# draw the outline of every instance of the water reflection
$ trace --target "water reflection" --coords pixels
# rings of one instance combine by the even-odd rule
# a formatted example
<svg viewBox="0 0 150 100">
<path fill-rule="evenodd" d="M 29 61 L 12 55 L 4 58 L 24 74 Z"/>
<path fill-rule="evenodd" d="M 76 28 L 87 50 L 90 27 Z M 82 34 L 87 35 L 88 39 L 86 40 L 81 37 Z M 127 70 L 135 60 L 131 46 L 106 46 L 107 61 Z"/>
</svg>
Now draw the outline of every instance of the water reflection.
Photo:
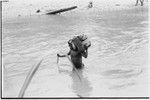
<svg viewBox="0 0 150 100">
<path fill-rule="evenodd" d="M 79 73 L 79 77 L 80 75 L 81 81 L 79 78 L 76 72 L 75 71 L 71 72 L 73 73 L 69 75 L 72 77 L 73 82 L 72 87 L 73 91 L 77 96 L 82 97 L 89 97 L 90 95 L 91 90 L 92 92 L 92 88 L 89 81 L 88 82 L 87 76 L 86 78 L 83 74 L 83 69 L 82 71 L 78 71 Z"/>
</svg>

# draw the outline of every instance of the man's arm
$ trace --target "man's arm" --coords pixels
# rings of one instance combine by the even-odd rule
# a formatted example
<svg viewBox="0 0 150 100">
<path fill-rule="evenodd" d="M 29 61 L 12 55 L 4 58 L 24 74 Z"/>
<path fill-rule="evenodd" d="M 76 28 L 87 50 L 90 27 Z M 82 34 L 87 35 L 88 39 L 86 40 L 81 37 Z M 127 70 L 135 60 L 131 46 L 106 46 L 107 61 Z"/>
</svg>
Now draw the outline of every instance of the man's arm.
<svg viewBox="0 0 150 100">
<path fill-rule="evenodd" d="M 72 51 L 70 51 L 65 55 L 63 55 L 57 54 L 58 57 L 66 57 L 71 54 L 69 53 Z"/>
</svg>

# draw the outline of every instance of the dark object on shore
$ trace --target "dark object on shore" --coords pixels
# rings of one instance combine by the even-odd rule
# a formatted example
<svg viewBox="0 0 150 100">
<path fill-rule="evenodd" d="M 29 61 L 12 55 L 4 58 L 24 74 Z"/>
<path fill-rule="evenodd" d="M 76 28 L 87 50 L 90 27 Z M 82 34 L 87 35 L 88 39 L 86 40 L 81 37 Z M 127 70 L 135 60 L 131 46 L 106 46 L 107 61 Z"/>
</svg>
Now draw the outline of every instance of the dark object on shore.
<svg viewBox="0 0 150 100">
<path fill-rule="evenodd" d="M 76 7 L 77 9 L 77 6 L 73 6 L 73 7 L 66 8 L 53 11 L 46 13 L 47 15 L 51 15 L 63 12 L 75 9 Z"/>
<path fill-rule="evenodd" d="M 143 5 L 144 0 L 136 0 L 136 2 L 135 6 L 137 6 L 139 1 L 140 1 L 142 7 Z"/>
<path fill-rule="evenodd" d="M 88 8 L 92 8 L 93 6 L 93 2 L 91 1 L 90 3 L 89 1 Z"/>
<path fill-rule="evenodd" d="M 39 9 L 35 12 L 38 13 L 40 12 L 40 9 Z"/>
</svg>

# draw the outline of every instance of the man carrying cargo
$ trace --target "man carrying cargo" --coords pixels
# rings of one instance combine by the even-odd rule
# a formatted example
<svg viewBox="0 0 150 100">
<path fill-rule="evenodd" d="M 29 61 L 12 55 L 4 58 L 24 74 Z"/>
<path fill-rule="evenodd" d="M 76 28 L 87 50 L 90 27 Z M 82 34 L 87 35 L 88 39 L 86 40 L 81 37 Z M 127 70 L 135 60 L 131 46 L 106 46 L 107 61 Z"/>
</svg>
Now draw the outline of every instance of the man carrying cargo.
<svg viewBox="0 0 150 100">
<path fill-rule="evenodd" d="M 87 58 L 88 56 L 88 49 L 91 45 L 91 42 L 89 41 L 87 36 L 83 34 L 84 35 L 75 36 L 72 40 L 71 38 L 68 42 L 68 44 L 70 48 L 70 50 L 68 54 L 64 55 L 57 54 L 57 57 L 68 57 L 66 56 L 70 55 L 72 63 L 75 65 L 73 66 L 77 68 L 75 69 L 81 69 L 85 66 L 84 65 L 82 62 L 82 57 Z"/>
</svg>

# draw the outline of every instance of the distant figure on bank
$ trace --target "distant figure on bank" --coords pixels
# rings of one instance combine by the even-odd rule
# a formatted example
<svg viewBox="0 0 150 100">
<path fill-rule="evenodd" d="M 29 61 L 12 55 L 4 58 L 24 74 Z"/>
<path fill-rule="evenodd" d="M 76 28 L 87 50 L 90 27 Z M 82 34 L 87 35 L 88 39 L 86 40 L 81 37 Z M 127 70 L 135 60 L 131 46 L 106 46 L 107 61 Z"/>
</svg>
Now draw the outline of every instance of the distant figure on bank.
<svg viewBox="0 0 150 100">
<path fill-rule="evenodd" d="M 91 0 L 88 5 L 88 8 L 92 8 L 93 6 L 93 2 Z"/>
<path fill-rule="evenodd" d="M 40 12 L 40 9 L 39 9 L 35 12 L 38 13 Z"/>
<path fill-rule="evenodd" d="M 136 2 L 135 6 L 137 6 L 139 1 L 140 1 L 142 7 L 143 5 L 144 0 L 136 0 Z"/>
<path fill-rule="evenodd" d="M 83 34 L 84 35 L 75 36 L 72 40 L 71 38 L 68 42 L 68 44 L 70 48 L 70 50 L 68 54 L 64 55 L 57 54 L 58 57 L 65 57 L 69 55 L 71 56 L 71 60 L 74 65 L 76 68 L 77 69 L 81 69 L 85 66 L 84 65 L 82 62 L 82 57 L 87 58 L 88 56 L 88 49 L 91 45 L 91 42 L 89 41 L 87 36 Z"/>
</svg>

